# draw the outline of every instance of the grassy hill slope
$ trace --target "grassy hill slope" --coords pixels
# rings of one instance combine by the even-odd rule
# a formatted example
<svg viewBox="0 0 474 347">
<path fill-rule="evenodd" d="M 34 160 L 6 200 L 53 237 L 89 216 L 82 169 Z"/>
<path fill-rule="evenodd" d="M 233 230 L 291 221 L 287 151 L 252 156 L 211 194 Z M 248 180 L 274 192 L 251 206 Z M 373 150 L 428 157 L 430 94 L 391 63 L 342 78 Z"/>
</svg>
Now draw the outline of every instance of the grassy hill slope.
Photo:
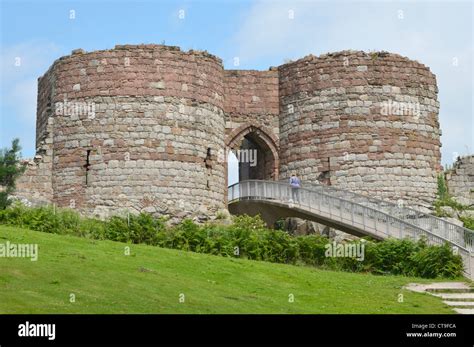
<svg viewBox="0 0 474 347">
<path fill-rule="evenodd" d="M 410 282 L 433 282 L 421 279 L 393 276 L 379 276 L 319 270 L 314 268 L 228 258 L 166 249 L 143 245 L 135 245 L 109 241 L 98 241 L 75 237 L 50 234 L 11 227 L 0 226 L 0 243 L 38 243 L 39 257 L 37 262 L 24 258 L 0 258 L 0 313 L 316 313 L 453 313 L 440 300 L 431 296 L 407 291 L 400 288 Z M 75 294 L 75 303 L 70 303 L 70 294 Z M 185 303 L 179 303 L 180 294 L 184 294 Z M 125 247 L 130 247 L 131 255 L 125 255 Z M 400 292 L 404 297 L 404 303 L 398 302 Z M 294 295 L 294 302 L 289 302 L 290 295 Z"/>
</svg>

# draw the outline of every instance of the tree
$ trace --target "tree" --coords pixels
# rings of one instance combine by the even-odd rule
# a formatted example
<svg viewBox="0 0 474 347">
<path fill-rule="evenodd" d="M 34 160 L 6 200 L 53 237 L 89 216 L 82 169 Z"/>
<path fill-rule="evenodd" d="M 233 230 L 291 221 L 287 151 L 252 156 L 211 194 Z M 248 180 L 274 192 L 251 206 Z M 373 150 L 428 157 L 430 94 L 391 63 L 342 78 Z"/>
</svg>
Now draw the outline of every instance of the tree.
<svg viewBox="0 0 474 347">
<path fill-rule="evenodd" d="M 1 189 L 0 196 L 0 209 L 4 209 L 12 202 L 8 200 L 8 195 L 12 193 L 15 189 L 15 182 L 18 177 L 26 170 L 26 166 L 20 165 L 20 161 L 21 155 L 20 156 L 21 147 L 19 144 L 19 139 L 15 138 L 12 142 L 11 148 L 6 148 L 0 149 L 0 185 L 4 189 Z"/>
<path fill-rule="evenodd" d="M 449 197 L 446 185 L 444 173 L 443 172 L 439 174 L 437 180 L 438 188 L 438 192 L 439 200 L 444 200 Z"/>
</svg>

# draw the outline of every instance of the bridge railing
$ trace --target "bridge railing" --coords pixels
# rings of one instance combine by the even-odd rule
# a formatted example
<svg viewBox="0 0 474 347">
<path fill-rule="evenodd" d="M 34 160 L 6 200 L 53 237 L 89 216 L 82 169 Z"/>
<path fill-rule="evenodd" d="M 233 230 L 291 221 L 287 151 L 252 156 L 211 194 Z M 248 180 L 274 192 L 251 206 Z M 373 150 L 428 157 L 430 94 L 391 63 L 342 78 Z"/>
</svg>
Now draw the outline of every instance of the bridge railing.
<svg viewBox="0 0 474 347">
<path fill-rule="evenodd" d="M 239 200 L 265 200 L 272 202 L 282 203 L 290 208 L 294 208 L 328 218 L 330 219 L 383 238 L 391 237 L 396 238 L 403 238 L 407 237 L 417 240 L 424 236 L 429 244 L 441 245 L 447 243 L 456 248 L 466 265 L 471 261 L 470 249 L 466 248 L 462 239 L 451 240 L 392 215 L 378 209 L 348 200 L 332 194 L 328 194 L 322 190 L 303 188 L 298 189 L 298 193 L 295 197 L 289 184 L 275 181 L 248 180 L 237 183 L 228 188 L 228 199 L 229 203 Z M 466 266 L 465 272 L 471 278 L 472 266 Z"/>
<path fill-rule="evenodd" d="M 395 216 L 407 223 L 415 225 L 425 230 L 428 230 L 435 234 L 461 245 L 474 252 L 474 231 L 468 229 L 432 215 L 418 211 L 409 207 L 402 205 L 352 192 L 347 190 L 319 184 L 305 182 L 303 188 L 313 190 L 318 192 L 342 198 L 366 206 L 371 207 L 376 210 L 384 212 L 392 216 Z M 279 181 L 285 184 L 287 182 Z"/>
<path fill-rule="evenodd" d="M 470 251 L 466 246 L 461 238 L 455 238 L 449 239 L 441 235 L 432 232 L 428 229 L 424 229 L 420 226 L 404 220 L 396 216 L 391 215 L 372 206 L 368 206 L 325 193 L 323 190 L 319 191 L 306 188 L 302 188 L 298 189 L 298 199 L 293 200 L 292 191 L 289 184 L 272 181 L 268 181 L 248 180 L 235 184 L 229 188 L 229 202 L 238 199 L 256 199 L 277 200 L 285 203 L 292 207 L 302 207 L 319 212 L 326 212 L 330 218 L 337 219 L 343 222 L 352 222 L 354 226 L 359 225 L 364 229 L 369 228 L 374 229 L 388 237 L 400 237 L 402 232 L 405 235 L 410 235 L 416 239 L 423 235 L 428 239 L 438 244 L 442 244 L 446 241 L 460 248 Z"/>
</svg>

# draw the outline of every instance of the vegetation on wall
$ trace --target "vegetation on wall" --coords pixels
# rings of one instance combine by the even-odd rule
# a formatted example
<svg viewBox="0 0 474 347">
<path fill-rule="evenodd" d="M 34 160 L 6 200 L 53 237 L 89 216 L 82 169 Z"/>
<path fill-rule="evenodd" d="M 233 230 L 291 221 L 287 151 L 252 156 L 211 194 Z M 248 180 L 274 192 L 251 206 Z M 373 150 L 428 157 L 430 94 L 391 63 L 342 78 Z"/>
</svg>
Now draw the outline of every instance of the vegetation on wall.
<svg viewBox="0 0 474 347">
<path fill-rule="evenodd" d="M 474 230 L 474 212 L 470 215 L 465 212 L 468 211 L 474 211 L 474 206 L 463 205 L 457 201 L 451 196 L 447 190 L 444 173 L 438 174 L 438 189 L 437 198 L 435 202 L 434 201 L 435 215 L 438 217 L 454 217 L 458 219 L 463 222 L 463 226 L 469 229 Z"/>
</svg>

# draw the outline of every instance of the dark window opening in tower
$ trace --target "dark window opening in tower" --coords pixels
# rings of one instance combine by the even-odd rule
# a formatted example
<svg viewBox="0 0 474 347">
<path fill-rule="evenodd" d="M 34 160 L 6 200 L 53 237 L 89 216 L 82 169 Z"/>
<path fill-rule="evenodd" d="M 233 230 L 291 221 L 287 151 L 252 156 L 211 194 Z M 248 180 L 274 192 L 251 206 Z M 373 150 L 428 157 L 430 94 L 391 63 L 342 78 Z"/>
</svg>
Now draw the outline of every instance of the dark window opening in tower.
<svg viewBox="0 0 474 347">
<path fill-rule="evenodd" d="M 210 169 L 211 167 L 212 169 L 212 163 L 211 148 L 207 148 L 207 152 L 205 160 L 204 160 L 206 168 Z"/>
<path fill-rule="evenodd" d="M 86 172 L 85 173 L 85 181 L 86 187 L 89 183 L 89 172 L 91 164 L 90 163 L 90 158 L 91 150 L 89 149 L 86 154 L 86 164 L 84 166 Z"/>
<path fill-rule="evenodd" d="M 210 182 L 212 166 L 212 158 L 211 149 L 212 148 L 208 147 L 206 157 L 204 161 L 205 162 L 205 166 L 207 170 L 207 181 L 206 185 L 207 189 L 210 189 Z"/>
</svg>

